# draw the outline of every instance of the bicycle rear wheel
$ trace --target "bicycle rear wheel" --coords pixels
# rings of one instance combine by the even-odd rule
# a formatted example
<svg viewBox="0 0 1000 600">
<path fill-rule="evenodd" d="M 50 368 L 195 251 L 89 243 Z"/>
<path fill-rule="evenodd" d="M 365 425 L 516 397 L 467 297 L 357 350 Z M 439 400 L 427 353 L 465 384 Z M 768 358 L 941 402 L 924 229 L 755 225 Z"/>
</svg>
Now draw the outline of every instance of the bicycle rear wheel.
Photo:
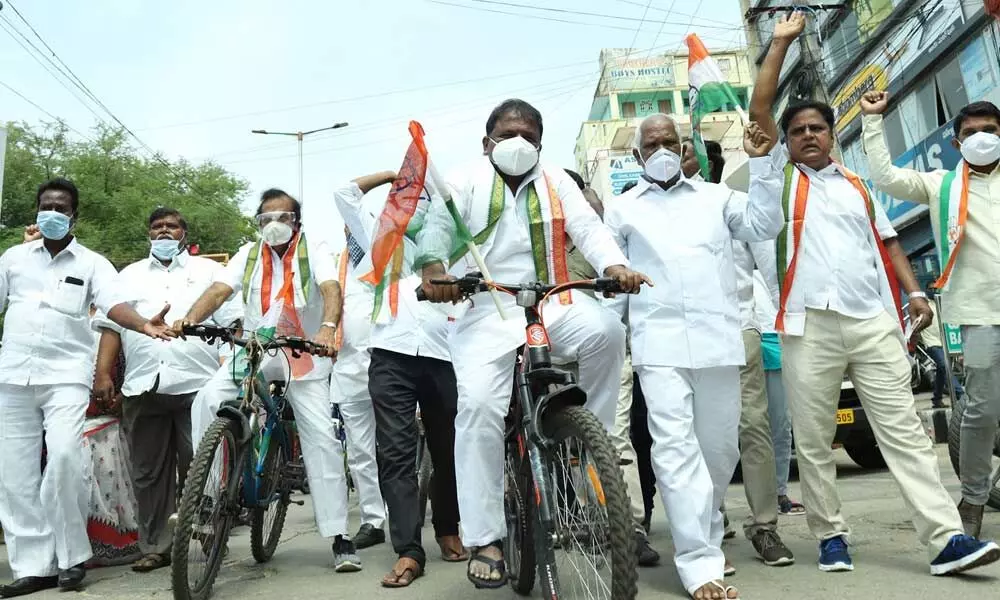
<svg viewBox="0 0 1000 600">
<path fill-rule="evenodd" d="M 290 500 L 290 491 L 283 473 L 286 462 L 285 453 L 276 436 L 271 435 L 263 467 L 263 471 L 260 482 L 258 505 L 252 508 L 250 525 L 251 531 L 251 549 L 254 559 L 259 563 L 265 563 L 272 558 L 280 539 Z"/>
<path fill-rule="evenodd" d="M 562 598 L 583 598 L 605 600 L 633 600 L 637 594 L 637 563 L 634 531 L 628 498 L 622 476 L 617 453 L 603 426 L 591 412 L 581 407 L 574 406 L 561 409 L 547 416 L 545 424 L 546 433 L 559 445 L 547 454 L 547 465 L 553 492 L 556 496 L 555 513 L 557 543 L 554 548 L 556 572 L 560 574 L 557 588 Z"/>
<path fill-rule="evenodd" d="M 218 418 L 209 428 L 199 446 L 188 473 L 178 515 L 178 523 L 175 529 L 172 548 L 172 587 L 175 600 L 205 600 L 209 596 L 227 549 L 226 545 L 240 508 L 238 493 L 241 478 L 240 467 L 244 453 L 237 440 L 235 423 L 225 418 Z"/>
<path fill-rule="evenodd" d="M 534 495 L 534 486 L 527 452 L 519 434 L 510 438 L 507 444 L 505 463 L 504 509 L 507 528 L 507 536 L 504 541 L 504 554 L 510 585 L 517 594 L 528 596 L 534 587 L 537 567 L 534 535 L 536 530 L 537 506 Z"/>
</svg>

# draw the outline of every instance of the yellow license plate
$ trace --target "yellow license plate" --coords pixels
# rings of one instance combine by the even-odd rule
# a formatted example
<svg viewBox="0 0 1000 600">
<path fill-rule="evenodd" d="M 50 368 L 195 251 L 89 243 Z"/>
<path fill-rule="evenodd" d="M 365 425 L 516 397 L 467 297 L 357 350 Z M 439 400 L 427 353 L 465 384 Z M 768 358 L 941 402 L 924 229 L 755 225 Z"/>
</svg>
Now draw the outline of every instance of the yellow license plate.
<svg viewBox="0 0 1000 600">
<path fill-rule="evenodd" d="M 836 421 L 837 425 L 847 424 L 851 424 L 855 422 L 854 411 L 853 409 L 843 409 L 837 411 L 836 416 Z"/>
</svg>

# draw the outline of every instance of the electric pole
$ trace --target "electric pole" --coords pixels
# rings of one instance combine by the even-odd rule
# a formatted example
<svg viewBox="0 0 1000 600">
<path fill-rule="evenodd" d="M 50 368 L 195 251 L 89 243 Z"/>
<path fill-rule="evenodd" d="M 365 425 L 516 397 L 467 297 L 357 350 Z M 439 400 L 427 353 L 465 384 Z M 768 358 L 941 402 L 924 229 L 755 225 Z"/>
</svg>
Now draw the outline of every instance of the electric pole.
<svg viewBox="0 0 1000 600">
<path fill-rule="evenodd" d="M 306 136 L 320 132 L 342 128 L 348 126 L 348 122 L 342 122 L 331 126 L 303 132 L 302 131 L 292 132 L 273 132 L 259 129 L 250 131 L 254 134 L 269 135 L 296 136 L 298 144 L 298 168 L 299 190 L 298 198 L 299 202 L 303 202 L 304 198 L 303 175 L 303 141 Z"/>
</svg>

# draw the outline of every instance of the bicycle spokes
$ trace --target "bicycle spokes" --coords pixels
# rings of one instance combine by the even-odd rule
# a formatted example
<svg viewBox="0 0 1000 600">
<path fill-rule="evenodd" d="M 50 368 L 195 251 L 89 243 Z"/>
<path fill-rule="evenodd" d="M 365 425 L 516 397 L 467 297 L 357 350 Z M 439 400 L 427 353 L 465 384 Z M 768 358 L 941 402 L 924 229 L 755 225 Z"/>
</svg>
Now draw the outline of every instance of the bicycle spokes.
<svg viewBox="0 0 1000 600">
<path fill-rule="evenodd" d="M 549 467 L 555 500 L 554 513 L 556 545 L 556 558 L 563 598 L 611 599 L 612 566 L 610 528 L 604 492 L 596 466 L 589 460 L 586 450 L 578 440 L 571 438 L 562 442 L 553 450 Z"/>
</svg>

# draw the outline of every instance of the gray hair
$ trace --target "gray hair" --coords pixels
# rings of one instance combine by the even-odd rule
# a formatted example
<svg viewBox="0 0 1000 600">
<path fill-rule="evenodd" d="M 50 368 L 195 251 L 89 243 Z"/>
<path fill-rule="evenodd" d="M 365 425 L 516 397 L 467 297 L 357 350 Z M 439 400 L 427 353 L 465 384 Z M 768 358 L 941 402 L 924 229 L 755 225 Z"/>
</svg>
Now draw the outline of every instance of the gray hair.
<svg viewBox="0 0 1000 600">
<path fill-rule="evenodd" d="M 664 120 L 670 123 L 679 134 L 680 130 L 674 118 L 669 115 L 662 113 L 656 113 L 645 117 L 640 123 L 633 138 L 633 147 L 638 150 L 641 149 L 642 143 L 642 136 L 643 128 L 649 123 Z"/>
</svg>

